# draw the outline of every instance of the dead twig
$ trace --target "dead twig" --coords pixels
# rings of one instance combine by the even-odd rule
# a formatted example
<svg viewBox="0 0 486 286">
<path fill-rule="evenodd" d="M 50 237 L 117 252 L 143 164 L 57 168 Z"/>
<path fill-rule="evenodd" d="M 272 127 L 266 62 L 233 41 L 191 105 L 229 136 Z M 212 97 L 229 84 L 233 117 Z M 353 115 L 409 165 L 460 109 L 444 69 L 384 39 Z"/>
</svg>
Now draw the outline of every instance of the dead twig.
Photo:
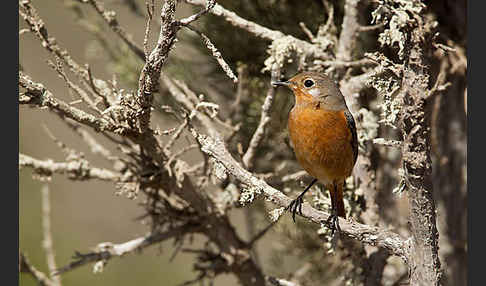
<svg viewBox="0 0 486 286">
<path fill-rule="evenodd" d="M 42 219 L 43 233 L 44 239 L 43 244 L 46 254 L 48 268 L 51 273 L 55 272 L 56 268 L 55 256 L 53 246 L 52 234 L 51 223 L 51 212 L 49 191 L 49 187 L 46 185 L 44 185 L 41 190 L 42 198 Z M 60 276 L 51 276 L 52 285 L 57 286 L 61 286 L 61 280 Z"/>
</svg>

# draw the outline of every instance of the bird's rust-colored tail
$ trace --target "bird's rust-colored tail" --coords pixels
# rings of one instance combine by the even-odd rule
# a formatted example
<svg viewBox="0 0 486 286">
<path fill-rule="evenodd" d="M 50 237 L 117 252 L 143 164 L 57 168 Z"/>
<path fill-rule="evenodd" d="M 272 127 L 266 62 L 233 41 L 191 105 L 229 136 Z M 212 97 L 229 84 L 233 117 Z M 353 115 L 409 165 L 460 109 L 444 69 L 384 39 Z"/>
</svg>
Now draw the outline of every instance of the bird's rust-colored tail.
<svg viewBox="0 0 486 286">
<path fill-rule="evenodd" d="M 343 183 L 341 182 L 334 182 L 329 189 L 331 197 L 331 201 L 333 209 L 335 207 L 337 211 L 337 215 L 340 217 L 346 218 L 346 217 L 343 198 Z"/>
</svg>

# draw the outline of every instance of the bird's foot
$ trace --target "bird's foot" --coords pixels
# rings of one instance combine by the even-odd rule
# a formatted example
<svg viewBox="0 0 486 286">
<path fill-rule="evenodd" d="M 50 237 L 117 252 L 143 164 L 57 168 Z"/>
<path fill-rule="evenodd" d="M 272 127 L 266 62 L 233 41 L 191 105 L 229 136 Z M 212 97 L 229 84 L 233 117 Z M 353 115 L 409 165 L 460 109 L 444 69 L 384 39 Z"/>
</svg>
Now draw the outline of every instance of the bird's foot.
<svg viewBox="0 0 486 286">
<path fill-rule="evenodd" d="M 331 231 L 331 236 L 334 236 L 335 231 L 337 230 L 339 234 L 340 231 L 341 233 L 341 229 L 340 229 L 338 216 L 336 214 L 332 213 L 327 220 L 326 223 L 330 227 Z"/>
<path fill-rule="evenodd" d="M 300 215 L 302 215 L 302 211 L 303 197 L 304 196 L 300 195 L 298 197 L 289 204 L 289 206 L 287 206 L 285 210 L 289 210 L 292 212 L 292 216 L 294 223 L 296 222 L 295 217 L 298 208 L 298 210 Z"/>
<path fill-rule="evenodd" d="M 321 224 L 325 224 L 328 225 L 331 231 L 331 249 L 336 249 L 337 242 L 339 238 L 339 235 L 341 231 L 339 224 L 338 216 L 335 214 L 331 214 L 327 220 L 325 221 L 321 221 Z"/>
</svg>

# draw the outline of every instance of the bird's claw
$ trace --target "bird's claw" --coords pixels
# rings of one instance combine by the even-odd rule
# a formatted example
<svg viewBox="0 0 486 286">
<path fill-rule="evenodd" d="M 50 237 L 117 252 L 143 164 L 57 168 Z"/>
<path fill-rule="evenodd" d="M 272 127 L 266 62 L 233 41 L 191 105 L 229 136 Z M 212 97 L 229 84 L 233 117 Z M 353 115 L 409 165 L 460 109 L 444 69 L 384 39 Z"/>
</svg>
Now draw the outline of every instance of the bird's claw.
<svg viewBox="0 0 486 286">
<path fill-rule="evenodd" d="M 290 210 L 292 212 L 292 216 L 294 223 L 296 222 L 295 218 L 297 210 L 298 209 L 300 215 L 302 215 L 302 208 L 303 200 L 303 196 L 299 196 L 294 200 L 292 201 L 286 209 L 286 210 Z"/>
<path fill-rule="evenodd" d="M 341 230 L 339 224 L 339 220 L 337 215 L 333 213 L 333 214 L 330 215 L 326 222 L 327 226 L 328 224 L 331 230 L 331 236 L 333 236 L 334 238 L 334 233 L 337 229 L 338 233 L 342 231 Z"/>
</svg>

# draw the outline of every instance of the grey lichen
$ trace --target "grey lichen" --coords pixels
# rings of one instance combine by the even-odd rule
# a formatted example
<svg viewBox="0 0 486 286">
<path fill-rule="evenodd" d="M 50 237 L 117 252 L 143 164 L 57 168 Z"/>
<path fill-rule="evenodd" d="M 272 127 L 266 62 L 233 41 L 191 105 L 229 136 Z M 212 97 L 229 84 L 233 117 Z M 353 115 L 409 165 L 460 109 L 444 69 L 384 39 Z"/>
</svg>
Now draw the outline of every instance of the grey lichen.
<svg viewBox="0 0 486 286">
<path fill-rule="evenodd" d="M 368 141 L 372 140 L 377 137 L 379 124 L 378 123 L 378 119 L 376 115 L 371 111 L 365 108 L 361 108 L 359 111 L 359 115 L 361 119 L 361 127 L 363 128 L 358 129 L 358 143 L 359 141 L 361 145 Z"/>
<path fill-rule="evenodd" d="M 389 46 L 391 47 L 397 44 L 399 48 L 398 54 L 400 59 L 404 59 L 406 46 L 405 45 L 408 38 L 408 29 L 412 29 L 416 21 L 414 15 L 419 14 L 425 6 L 424 4 L 418 1 L 390 0 L 379 0 L 377 8 L 372 13 L 372 23 L 387 23 L 388 27 L 380 34 L 378 40 L 382 46 Z"/>
<path fill-rule="evenodd" d="M 379 62 L 385 72 L 381 73 L 377 73 L 369 78 L 366 84 L 377 90 L 383 101 L 379 105 L 382 110 L 380 122 L 395 129 L 397 128 L 396 123 L 403 105 L 401 98 L 397 96 L 400 90 L 401 86 L 400 78 L 402 74 L 402 66 L 394 63 L 383 55 L 381 54 L 368 54 L 369 57 L 378 62 Z"/>
<path fill-rule="evenodd" d="M 286 36 L 275 40 L 271 43 L 266 52 L 270 55 L 264 62 L 264 67 L 261 72 L 272 71 L 272 67 L 283 68 L 286 62 L 292 62 L 291 56 L 294 51 L 298 54 L 303 54 L 303 52 L 298 46 L 297 42 L 295 38 L 290 36 Z"/>
</svg>

